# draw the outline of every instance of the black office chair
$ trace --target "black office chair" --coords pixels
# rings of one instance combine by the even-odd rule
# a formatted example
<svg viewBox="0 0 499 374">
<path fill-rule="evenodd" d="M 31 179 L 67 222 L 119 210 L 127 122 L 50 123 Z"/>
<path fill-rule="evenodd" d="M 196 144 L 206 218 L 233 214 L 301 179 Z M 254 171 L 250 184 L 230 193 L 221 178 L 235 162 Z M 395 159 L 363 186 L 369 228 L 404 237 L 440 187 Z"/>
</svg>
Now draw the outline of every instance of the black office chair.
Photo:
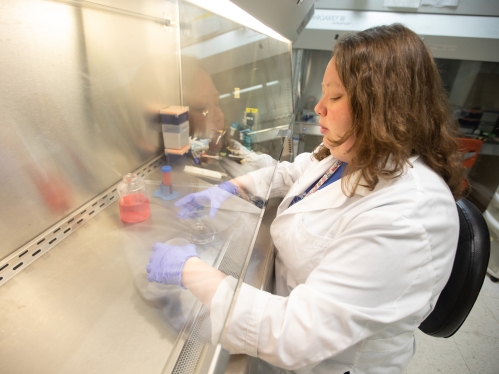
<svg viewBox="0 0 499 374">
<path fill-rule="evenodd" d="M 460 224 L 460 230 L 456 255 L 450 277 L 439 298 L 432 313 L 420 324 L 419 329 L 430 336 L 449 338 L 458 331 L 470 312 L 477 298 L 486 275 L 490 252 L 490 238 L 487 225 L 480 211 L 470 202 L 465 198 L 460 198 L 457 202 Z"/>
</svg>

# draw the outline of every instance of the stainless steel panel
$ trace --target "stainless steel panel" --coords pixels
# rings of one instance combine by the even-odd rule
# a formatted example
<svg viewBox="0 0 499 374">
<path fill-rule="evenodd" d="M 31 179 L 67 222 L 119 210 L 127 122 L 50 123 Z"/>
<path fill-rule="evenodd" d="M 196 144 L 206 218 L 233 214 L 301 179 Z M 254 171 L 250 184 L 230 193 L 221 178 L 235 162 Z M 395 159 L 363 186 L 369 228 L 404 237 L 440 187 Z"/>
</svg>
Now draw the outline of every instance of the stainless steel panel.
<svg viewBox="0 0 499 374">
<path fill-rule="evenodd" d="M 5 177 L 0 188 L 0 233 L 3 243 L 0 249 L 0 259 L 5 257 L 119 180 L 121 175 L 138 167 L 162 152 L 158 110 L 166 105 L 179 103 L 178 41 L 175 29 L 144 18 L 111 11 L 113 7 L 129 12 L 164 19 L 166 15 L 175 17 L 175 2 L 152 0 L 138 2 L 111 0 L 99 2 L 107 7 L 95 9 L 68 2 L 28 0 L 0 2 L 0 21 L 2 25 L 0 44 L 3 52 L 0 67 L 3 82 L 0 86 L 0 154 L 0 169 Z"/>
</svg>

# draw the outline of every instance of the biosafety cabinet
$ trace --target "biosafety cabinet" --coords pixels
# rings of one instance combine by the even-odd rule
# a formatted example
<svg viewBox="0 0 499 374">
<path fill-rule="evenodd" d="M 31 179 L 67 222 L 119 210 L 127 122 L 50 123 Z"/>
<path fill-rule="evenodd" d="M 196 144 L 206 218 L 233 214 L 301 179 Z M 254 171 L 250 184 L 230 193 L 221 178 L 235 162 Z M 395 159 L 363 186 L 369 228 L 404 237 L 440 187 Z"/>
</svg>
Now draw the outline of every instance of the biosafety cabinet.
<svg viewBox="0 0 499 374">
<path fill-rule="evenodd" d="M 163 0 L 13 0 L 0 2 L 0 76 L 0 168 L 3 177 L 0 189 L 0 321 L 0 371 L 5 374 L 24 373 L 185 373 L 224 372 L 229 356 L 220 346 L 220 335 L 211 330 L 209 311 L 186 290 L 147 281 L 146 266 L 154 243 L 178 239 L 195 243 L 201 259 L 224 272 L 258 287 L 268 287 L 273 263 L 268 214 L 276 204 L 266 196 L 224 204 L 213 219 L 202 208 L 194 221 L 178 219 L 175 203 L 181 197 L 264 167 L 272 171 L 279 159 L 290 158 L 288 131 L 293 118 L 291 70 L 291 42 L 227 2 L 221 9 L 205 9 L 191 1 Z M 141 222 L 127 223 L 121 194 L 124 175 L 134 173 L 141 181 L 148 203 Z M 167 123 L 169 108 L 186 114 L 181 123 Z M 247 365 L 245 358 L 231 357 L 228 368 Z M 156 196 L 163 182 L 168 186 L 168 196 Z M 203 235 L 196 235 L 194 224 L 204 225 Z M 214 6 L 219 1 L 198 2 L 204 6 Z M 192 141 L 184 145 L 186 131 Z"/>
</svg>

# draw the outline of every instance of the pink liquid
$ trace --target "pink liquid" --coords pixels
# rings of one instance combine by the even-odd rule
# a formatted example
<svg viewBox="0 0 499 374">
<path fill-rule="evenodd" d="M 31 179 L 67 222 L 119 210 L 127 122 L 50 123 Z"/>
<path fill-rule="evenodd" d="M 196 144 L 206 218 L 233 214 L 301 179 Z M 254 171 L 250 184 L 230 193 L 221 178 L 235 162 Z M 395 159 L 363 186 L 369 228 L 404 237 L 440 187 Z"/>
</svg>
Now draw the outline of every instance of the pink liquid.
<svg viewBox="0 0 499 374">
<path fill-rule="evenodd" d="M 171 173 L 169 172 L 163 172 L 162 175 L 162 180 L 164 185 L 167 186 L 171 186 Z"/>
<path fill-rule="evenodd" d="M 132 194 L 124 197 L 119 200 L 120 217 L 123 221 L 131 223 L 138 222 L 145 220 L 150 214 L 150 207 L 148 198 L 142 194 Z"/>
</svg>

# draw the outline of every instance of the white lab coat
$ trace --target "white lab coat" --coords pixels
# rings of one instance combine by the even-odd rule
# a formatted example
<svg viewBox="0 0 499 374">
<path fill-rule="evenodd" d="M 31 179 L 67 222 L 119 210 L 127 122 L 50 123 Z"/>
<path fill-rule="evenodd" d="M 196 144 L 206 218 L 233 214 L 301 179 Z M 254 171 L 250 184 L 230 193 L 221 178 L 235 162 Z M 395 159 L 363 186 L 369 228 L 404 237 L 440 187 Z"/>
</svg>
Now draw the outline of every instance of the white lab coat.
<svg viewBox="0 0 499 374">
<path fill-rule="evenodd" d="M 270 231 L 277 250 L 276 263 L 276 295 L 243 284 L 222 343 L 232 353 L 243 353 L 260 358 L 276 366 L 302 373 L 364 373 L 379 374 L 402 373 L 414 353 L 414 332 L 432 309 L 451 272 L 458 236 L 458 214 L 452 195 L 444 181 L 417 157 L 412 158 L 401 176 L 394 179 L 381 179 L 373 192 L 359 186 L 355 195 L 349 198 L 341 192 L 341 179 L 318 191 L 289 208 L 292 198 L 304 191 L 325 173 L 335 159 L 331 156 L 319 162 L 306 153 L 298 156 L 294 163 L 283 162 L 278 165 L 270 196 L 284 196 Z M 233 277 L 226 277 L 212 299 L 211 314 L 213 326 L 221 326 L 237 282 Z M 267 188 L 265 176 L 272 172 L 268 169 L 251 173 L 255 186 L 253 193 L 261 196 Z"/>
</svg>

